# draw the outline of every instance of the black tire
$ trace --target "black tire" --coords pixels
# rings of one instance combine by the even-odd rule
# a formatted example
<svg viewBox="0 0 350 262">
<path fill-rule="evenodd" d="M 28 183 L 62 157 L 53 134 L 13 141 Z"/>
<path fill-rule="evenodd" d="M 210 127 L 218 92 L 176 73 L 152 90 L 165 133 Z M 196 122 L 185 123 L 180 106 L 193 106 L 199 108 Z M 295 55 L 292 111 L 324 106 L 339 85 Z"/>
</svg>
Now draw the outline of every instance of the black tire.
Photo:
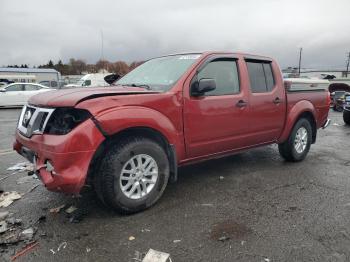
<svg viewBox="0 0 350 262">
<path fill-rule="evenodd" d="M 344 110 L 343 113 L 343 119 L 345 123 L 345 124 L 350 125 L 350 111 L 346 110 Z"/>
<path fill-rule="evenodd" d="M 295 162 L 301 161 L 305 158 L 308 153 L 310 149 L 312 138 L 312 128 L 310 123 L 308 119 L 304 118 L 302 118 L 297 121 L 292 130 L 288 138 L 285 142 L 278 145 L 280 154 L 286 161 Z M 295 147 L 294 142 L 296 137 L 297 131 L 302 127 L 306 128 L 307 134 L 307 141 L 305 149 L 300 153 L 298 153 Z"/>
<path fill-rule="evenodd" d="M 100 198 L 103 203 L 117 211 L 124 214 L 136 213 L 150 207 L 157 202 L 163 193 L 168 182 L 169 176 L 169 162 L 166 154 L 163 148 L 157 143 L 151 139 L 140 137 L 130 137 L 118 142 L 107 149 L 99 170 L 94 179 L 95 189 L 99 198 Z M 153 188 L 148 194 L 139 199 L 130 199 L 123 193 L 120 184 L 120 180 L 121 172 L 125 163 L 135 156 L 140 154 L 146 154 L 152 157 L 155 161 L 158 167 L 158 177 Z"/>
</svg>

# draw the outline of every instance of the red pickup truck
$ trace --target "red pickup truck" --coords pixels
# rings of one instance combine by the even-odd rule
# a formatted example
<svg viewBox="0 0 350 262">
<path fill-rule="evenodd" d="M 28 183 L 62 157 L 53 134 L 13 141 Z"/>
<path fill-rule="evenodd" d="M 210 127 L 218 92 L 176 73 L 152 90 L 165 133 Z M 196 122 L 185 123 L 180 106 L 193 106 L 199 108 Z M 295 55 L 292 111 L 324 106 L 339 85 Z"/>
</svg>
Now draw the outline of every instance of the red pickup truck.
<svg viewBox="0 0 350 262">
<path fill-rule="evenodd" d="M 282 157 L 288 161 L 302 161 L 306 156 L 312 143 L 315 143 L 317 130 L 329 124 L 328 115 L 330 100 L 329 92 L 321 88 L 293 88 L 290 83 L 284 83 L 279 66 L 272 58 L 245 54 L 217 52 L 207 52 L 170 55 L 149 60 L 115 82 L 114 86 L 106 88 L 86 88 L 52 91 L 32 97 L 23 109 L 19 120 L 14 147 L 16 151 L 34 163 L 35 171 L 49 190 L 78 194 L 85 184 L 93 185 L 100 199 L 107 205 L 121 212 L 128 213 L 136 212 L 152 206 L 161 196 L 169 180 L 176 181 L 178 166 L 237 153 L 250 148 L 277 143 Z"/>
</svg>

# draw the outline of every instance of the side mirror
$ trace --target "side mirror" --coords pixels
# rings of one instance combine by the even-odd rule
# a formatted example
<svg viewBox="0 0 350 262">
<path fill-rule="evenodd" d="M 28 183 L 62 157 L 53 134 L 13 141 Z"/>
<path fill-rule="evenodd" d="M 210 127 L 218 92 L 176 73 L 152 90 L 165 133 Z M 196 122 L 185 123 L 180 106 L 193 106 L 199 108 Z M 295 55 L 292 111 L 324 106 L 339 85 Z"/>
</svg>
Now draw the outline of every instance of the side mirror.
<svg viewBox="0 0 350 262">
<path fill-rule="evenodd" d="M 193 96 L 199 96 L 204 94 L 205 93 L 216 89 L 216 82 L 214 79 L 208 78 L 204 78 L 197 81 L 192 85 L 191 92 Z"/>
<path fill-rule="evenodd" d="M 107 83 L 111 85 L 120 78 L 120 75 L 116 74 L 112 74 L 105 76 L 104 79 Z"/>
</svg>

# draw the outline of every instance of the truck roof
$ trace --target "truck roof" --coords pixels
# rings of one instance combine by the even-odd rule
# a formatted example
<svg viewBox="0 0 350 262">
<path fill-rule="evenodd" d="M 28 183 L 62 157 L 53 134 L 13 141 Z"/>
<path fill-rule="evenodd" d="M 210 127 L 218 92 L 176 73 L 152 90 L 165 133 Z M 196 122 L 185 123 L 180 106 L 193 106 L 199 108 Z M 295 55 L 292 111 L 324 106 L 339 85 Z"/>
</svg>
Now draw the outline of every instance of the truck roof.
<svg viewBox="0 0 350 262">
<path fill-rule="evenodd" d="M 241 52 L 220 51 L 194 51 L 192 52 L 186 52 L 174 53 L 161 56 L 158 57 L 162 57 L 179 55 L 189 55 L 198 54 L 207 56 L 210 55 L 239 55 L 244 56 L 248 58 L 255 59 L 259 59 L 271 61 L 274 60 L 270 57 L 259 55 Z"/>
</svg>

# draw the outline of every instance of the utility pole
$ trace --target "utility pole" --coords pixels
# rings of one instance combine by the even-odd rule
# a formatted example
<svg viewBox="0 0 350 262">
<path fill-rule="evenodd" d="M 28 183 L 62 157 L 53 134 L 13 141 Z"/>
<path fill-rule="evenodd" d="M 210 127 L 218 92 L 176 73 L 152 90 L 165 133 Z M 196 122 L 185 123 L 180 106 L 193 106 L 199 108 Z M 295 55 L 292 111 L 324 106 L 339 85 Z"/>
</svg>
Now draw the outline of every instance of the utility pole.
<svg viewBox="0 0 350 262">
<path fill-rule="evenodd" d="M 347 55 L 347 62 L 345 76 L 347 79 L 348 75 L 350 61 L 350 52 L 348 52 Z"/>
<path fill-rule="evenodd" d="M 301 63 L 302 53 L 302 48 L 300 48 L 299 51 L 299 59 L 298 74 L 300 78 Z"/>
</svg>

